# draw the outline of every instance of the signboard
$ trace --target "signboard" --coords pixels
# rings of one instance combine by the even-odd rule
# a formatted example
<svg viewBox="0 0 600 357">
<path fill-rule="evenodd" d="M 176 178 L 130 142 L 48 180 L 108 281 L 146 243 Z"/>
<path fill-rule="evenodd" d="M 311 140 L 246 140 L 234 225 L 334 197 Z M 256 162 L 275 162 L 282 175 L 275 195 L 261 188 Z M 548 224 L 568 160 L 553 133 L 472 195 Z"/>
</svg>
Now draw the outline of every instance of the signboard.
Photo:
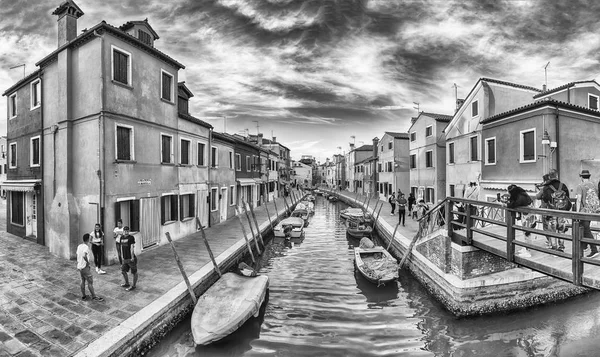
<svg viewBox="0 0 600 357">
<path fill-rule="evenodd" d="M 136 182 L 140 185 L 150 185 L 152 184 L 152 180 L 150 179 L 141 179 Z"/>
</svg>

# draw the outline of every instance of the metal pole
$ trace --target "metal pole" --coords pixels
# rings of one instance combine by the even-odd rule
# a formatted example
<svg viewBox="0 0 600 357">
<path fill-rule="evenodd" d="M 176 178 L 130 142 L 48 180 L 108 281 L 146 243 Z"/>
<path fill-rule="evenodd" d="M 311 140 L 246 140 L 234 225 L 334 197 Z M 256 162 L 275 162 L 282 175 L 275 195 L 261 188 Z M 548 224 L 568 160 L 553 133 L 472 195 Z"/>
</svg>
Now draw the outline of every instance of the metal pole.
<svg viewBox="0 0 600 357">
<path fill-rule="evenodd" d="M 241 218 L 241 212 L 240 212 L 238 207 L 237 206 L 235 207 L 236 215 L 238 218 L 247 247 L 249 250 L 253 263 L 256 263 L 252 249 L 246 233 L 246 231 Z"/>
<path fill-rule="evenodd" d="M 245 202 L 242 199 L 243 209 L 245 214 L 248 222 L 253 240 L 254 240 L 256 249 L 258 254 L 260 255 L 261 253 L 260 247 L 259 247 L 257 238 L 254 233 L 254 232 L 248 211 L 246 208 Z"/>
<path fill-rule="evenodd" d="M 252 203 L 248 203 L 248 205 L 250 209 L 251 215 L 257 229 L 257 235 L 259 239 L 262 246 L 264 247 L 264 242 L 262 236 L 262 232 L 261 234 L 260 228 L 257 221 L 253 208 L 254 208 Z"/>
<path fill-rule="evenodd" d="M 183 266 L 180 260 L 173 243 L 171 239 L 170 234 L 171 233 L 167 232 L 165 234 L 169 242 L 174 254 L 176 262 L 186 284 L 195 306 L 197 303 L 197 299 L 186 274 Z M 219 274 L 220 275 L 220 271 L 218 270 L 218 266 L 215 265 L 215 269 Z M 209 251 L 210 253 L 210 248 Z"/>
</svg>

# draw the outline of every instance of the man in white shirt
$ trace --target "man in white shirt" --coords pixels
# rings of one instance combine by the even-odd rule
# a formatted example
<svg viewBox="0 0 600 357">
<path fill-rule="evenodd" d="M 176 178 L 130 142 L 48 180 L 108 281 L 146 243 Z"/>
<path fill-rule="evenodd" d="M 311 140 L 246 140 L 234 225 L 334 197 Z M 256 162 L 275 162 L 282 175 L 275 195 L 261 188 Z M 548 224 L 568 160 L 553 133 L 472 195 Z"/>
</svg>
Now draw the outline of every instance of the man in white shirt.
<svg viewBox="0 0 600 357">
<path fill-rule="evenodd" d="M 79 270 L 81 278 L 81 284 L 82 300 L 87 300 L 88 297 L 85 293 L 85 282 L 88 281 L 88 288 L 94 301 L 104 301 L 104 299 L 95 295 L 93 284 L 93 277 L 91 273 L 90 265 L 89 260 L 90 252 L 88 244 L 91 236 L 87 233 L 83 235 L 83 243 L 78 246 L 77 251 L 77 269 Z"/>
</svg>

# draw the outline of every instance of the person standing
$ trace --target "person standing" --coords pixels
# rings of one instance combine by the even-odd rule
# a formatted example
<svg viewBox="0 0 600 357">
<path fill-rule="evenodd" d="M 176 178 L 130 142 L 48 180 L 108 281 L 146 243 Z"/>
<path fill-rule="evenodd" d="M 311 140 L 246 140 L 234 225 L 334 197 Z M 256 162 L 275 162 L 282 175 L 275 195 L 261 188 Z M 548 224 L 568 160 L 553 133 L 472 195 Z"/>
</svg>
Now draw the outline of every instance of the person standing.
<svg viewBox="0 0 600 357">
<path fill-rule="evenodd" d="M 591 173 L 585 169 L 580 172 L 581 182 L 577 187 L 576 192 L 577 202 L 576 206 L 578 212 L 598 214 L 598 195 L 597 186 L 590 181 Z M 583 238 L 595 239 L 590 228 L 590 220 L 581 220 L 580 222 L 583 227 Z M 589 244 L 590 248 L 590 252 L 585 256 L 588 258 L 596 258 L 599 254 L 596 244 Z M 587 243 L 581 243 L 581 247 L 582 251 L 585 250 L 588 245 Z"/>
<path fill-rule="evenodd" d="M 394 192 L 392 192 L 388 199 L 389 204 L 390 202 L 391 208 L 391 215 L 394 215 L 395 213 L 396 201 L 396 197 Z"/>
<path fill-rule="evenodd" d="M 121 219 L 117 219 L 117 225 L 114 229 L 113 232 L 113 236 L 115 240 L 115 243 L 119 261 L 120 265 L 122 265 L 122 259 L 120 245 L 120 240 L 123 235 L 123 223 Z"/>
<path fill-rule="evenodd" d="M 406 209 L 407 201 L 405 198 L 403 193 L 400 193 L 398 198 L 397 201 L 399 217 L 399 223 L 401 223 L 403 227 L 404 225 L 405 227 L 405 223 Z"/>
<path fill-rule="evenodd" d="M 551 170 L 548 175 L 548 181 L 541 184 L 542 190 L 535 196 L 538 198 L 550 209 L 569 211 L 572 206 L 569 196 L 569 190 L 567 186 L 559 180 L 557 170 Z M 566 233 L 566 220 L 563 218 L 552 216 L 546 216 L 548 232 Z M 551 237 L 551 249 L 564 252 L 564 241 L 555 237 Z M 559 195 L 563 195 L 563 198 L 559 200 Z M 557 192 L 562 191 L 563 193 Z"/>
<path fill-rule="evenodd" d="M 85 284 L 87 280 L 88 288 L 91 294 L 92 300 L 97 301 L 104 301 L 104 299 L 95 295 L 93 284 L 93 277 L 90 270 L 90 266 L 89 259 L 90 251 L 88 246 L 90 239 L 90 235 L 87 233 L 83 235 L 83 242 L 77 248 L 76 254 L 77 258 L 77 268 L 80 274 L 81 284 L 82 300 L 87 300 L 88 297 L 85 293 Z"/>
<path fill-rule="evenodd" d="M 416 201 L 416 200 L 412 192 L 409 194 L 408 201 L 408 210 L 409 212 L 413 212 L 413 206 L 415 205 Z M 414 215 L 412 215 L 412 218 L 415 219 Z"/>
<path fill-rule="evenodd" d="M 507 189 L 509 196 L 506 206 L 508 208 L 529 207 L 533 207 L 533 201 L 526 191 L 517 185 L 510 184 Z M 521 218 L 520 218 L 522 227 L 527 228 L 534 228 L 535 215 L 526 213 L 522 213 Z M 525 257 L 527 258 L 531 257 L 531 253 L 526 247 L 522 247 L 516 254 L 521 257 Z M 531 244 L 532 240 L 530 231 L 524 233 L 526 243 Z"/>
<path fill-rule="evenodd" d="M 102 262 L 103 258 L 104 234 L 101 228 L 100 224 L 96 223 L 94 230 L 90 233 L 92 246 L 92 252 L 94 256 L 94 261 L 97 274 L 105 274 L 106 272 L 101 269 Z"/>
<path fill-rule="evenodd" d="M 125 226 L 123 229 L 123 235 L 120 240 L 121 255 L 123 262 L 121 268 L 122 274 L 124 278 L 124 282 L 121 286 L 126 288 L 127 291 L 135 290 L 138 278 L 137 265 L 137 258 L 134 252 L 135 244 L 135 240 L 133 236 L 129 235 L 129 227 Z M 133 277 L 133 281 L 131 285 L 129 284 L 128 273 L 130 269 Z"/>
</svg>

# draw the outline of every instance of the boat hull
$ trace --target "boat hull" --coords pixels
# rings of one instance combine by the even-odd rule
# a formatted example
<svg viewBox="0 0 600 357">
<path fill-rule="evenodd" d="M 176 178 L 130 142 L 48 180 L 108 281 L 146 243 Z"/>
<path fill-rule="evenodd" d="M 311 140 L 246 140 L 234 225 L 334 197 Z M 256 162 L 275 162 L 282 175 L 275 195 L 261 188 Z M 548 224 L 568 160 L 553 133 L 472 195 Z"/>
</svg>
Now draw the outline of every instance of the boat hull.
<svg viewBox="0 0 600 357">
<path fill-rule="evenodd" d="M 391 256 L 389 252 L 382 247 L 379 246 L 374 248 L 364 248 L 356 247 L 354 248 L 355 260 L 355 265 L 358 271 L 369 281 L 375 284 L 381 285 L 387 283 L 394 281 L 398 278 L 398 271 L 396 268 L 392 273 L 386 274 L 382 276 L 377 276 L 371 273 L 368 268 L 363 258 L 377 254 L 382 254 L 387 259 L 397 264 L 397 260 Z"/>
<path fill-rule="evenodd" d="M 370 237 L 372 233 L 372 227 L 368 226 L 367 225 L 364 229 L 352 228 L 347 228 L 347 234 L 355 238 Z"/>
</svg>

